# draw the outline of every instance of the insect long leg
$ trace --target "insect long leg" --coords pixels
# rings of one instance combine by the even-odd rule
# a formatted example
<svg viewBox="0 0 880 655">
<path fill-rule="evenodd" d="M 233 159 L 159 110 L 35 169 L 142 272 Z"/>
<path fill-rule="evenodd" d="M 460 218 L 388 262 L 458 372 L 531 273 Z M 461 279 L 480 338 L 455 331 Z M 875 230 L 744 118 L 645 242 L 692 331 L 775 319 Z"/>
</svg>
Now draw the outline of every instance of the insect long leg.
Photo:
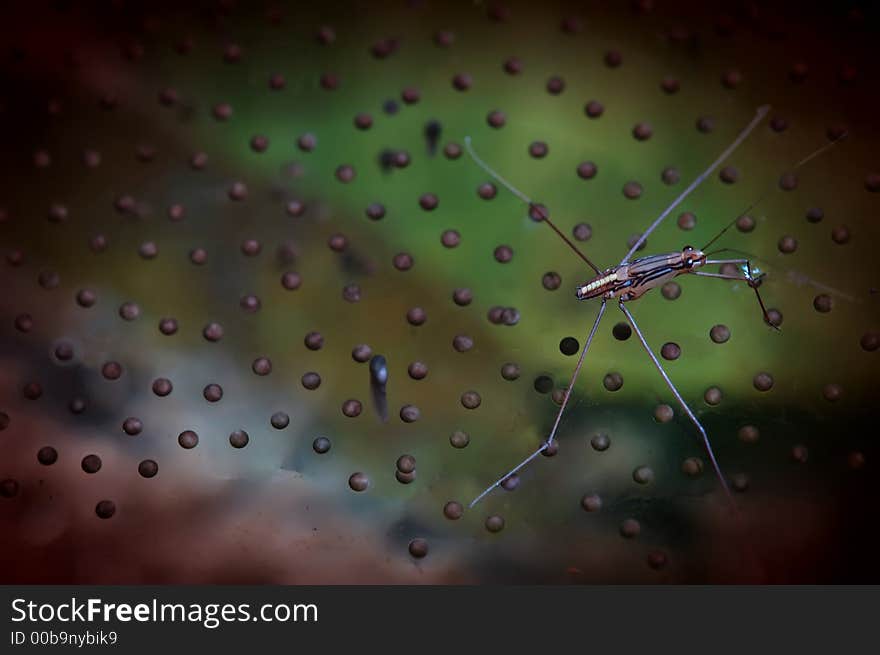
<svg viewBox="0 0 880 655">
<path fill-rule="evenodd" d="M 745 264 L 747 269 L 747 274 L 744 276 L 734 276 L 717 273 L 711 273 L 699 271 L 692 271 L 693 274 L 705 277 L 710 277 L 745 281 L 754 291 L 762 312 L 765 322 L 779 332 L 779 327 L 771 321 L 768 312 L 758 289 L 762 275 L 755 277 L 752 273 L 750 260 L 746 259 L 726 259 L 724 260 L 706 260 L 705 264 Z"/>
<path fill-rule="evenodd" d="M 671 211 L 677 206 L 695 189 L 722 163 L 726 160 L 739 145 L 743 142 L 770 110 L 769 104 L 759 107 L 754 118 L 742 131 L 728 148 L 677 197 L 654 221 L 635 243 L 620 263 L 622 264 L 630 260 L 633 254 L 638 250 L 648 237 L 662 222 Z"/>
<path fill-rule="evenodd" d="M 726 480 L 719 467 L 707 434 L 704 428 L 684 400 L 648 345 L 634 318 L 622 301 L 619 306 L 654 364 L 685 413 L 701 434 L 704 446 L 713 468 L 727 496 L 732 499 L 730 490 Z"/>
<path fill-rule="evenodd" d="M 475 163 L 494 179 L 500 183 L 519 199 L 529 206 L 530 209 L 540 216 L 543 221 L 582 259 L 593 269 L 595 273 L 599 274 L 600 270 L 574 243 L 570 241 L 560 229 L 551 221 L 544 210 L 536 204 L 527 196 L 504 178 L 493 169 L 477 155 L 472 146 L 470 136 L 465 136 L 464 141 L 468 153 Z"/>
<path fill-rule="evenodd" d="M 469 504 L 469 508 L 473 508 L 479 501 L 508 478 L 524 467 L 548 447 L 552 444 L 575 383 L 583 364 L 586 355 L 606 308 L 606 302 L 603 298 L 596 318 L 584 345 L 572 375 L 564 397 L 556 416 L 550 435 L 542 445 L 525 459 L 488 487 Z"/>
</svg>

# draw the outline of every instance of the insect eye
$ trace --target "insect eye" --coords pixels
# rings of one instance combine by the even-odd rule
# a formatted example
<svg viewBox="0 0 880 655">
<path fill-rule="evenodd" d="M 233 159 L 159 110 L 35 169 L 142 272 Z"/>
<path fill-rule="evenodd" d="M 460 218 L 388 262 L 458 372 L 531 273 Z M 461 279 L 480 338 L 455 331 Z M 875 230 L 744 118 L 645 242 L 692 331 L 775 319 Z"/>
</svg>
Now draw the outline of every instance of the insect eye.
<svg viewBox="0 0 880 655">
<path fill-rule="evenodd" d="M 694 263 L 694 259 L 690 258 L 688 258 L 685 260 L 685 264 L 686 268 L 690 268 L 692 267 Z"/>
<path fill-rule="evenodd" d="M 683 252 L 692 251 L 693 249 L 693 247 L 689 245 L 685 245 L 683 249 Z"/>
</svg>

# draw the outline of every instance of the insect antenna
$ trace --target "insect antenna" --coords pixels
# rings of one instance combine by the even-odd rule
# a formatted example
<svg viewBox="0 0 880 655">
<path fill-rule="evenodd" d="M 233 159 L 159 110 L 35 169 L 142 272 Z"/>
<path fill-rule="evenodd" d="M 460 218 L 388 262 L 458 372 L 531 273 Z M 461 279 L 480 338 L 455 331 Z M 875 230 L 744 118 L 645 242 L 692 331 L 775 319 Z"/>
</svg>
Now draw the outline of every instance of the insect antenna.
<svg viewBox="0 0 880 655">
<path fill-rule="evenodd" d="M 706 244 L 700 249 L 704 251 L 730 229 L 742 216 L 746 215 L 768 196 L 775 189 L 775 182 L 756 200 L 751 203 L 745 210 L 741 212 Z M 848 132 L 844 132 L 832 141 L 820 147 L 798 162 L 788 172 L 793 172 L 831 148 L 848 136 Z"/>
<path fill-rule="evenodd" d="M 706 170 L 701 173 L 654 221 L 632 246 L 620 263 L 622 265 L 628 261 L 647 239 L 650 234 L 658 227 L 674 208 L 678 205 L 693 191 L 722 163 L 726 160 L 739 145 L 743 142 L 770 110 L 770 105 L 764 105 L 758 108 L 753 119 L 740 133 L 737 137 Z"/>
<path fill-rule="evenodd" d="M 475 163 L 494 179 L 505 187 L 514 195 L 529 206 L 530 210 L 536 214 L 583 260 L 593 269 L 596 274 L 600 274 L 600 269 L 587 257 L 580 250 L 575 244 L 571 242 L 559 228 L 552 222 L 544 209 L 535 203 L 527 196 L 502 177 L 477 155 L 472 147 L 470 136 L 465 136 L 464 141 L 468 153 Z"/>
<path fill-rule="evenodd" d="M 750 252 L 735 248 L 728 247 L 724 247 L 705 253 L 707 257 L 723 252 L 730 252 L 739 254 L 747 256 L 750 260 L 759 261 L 764 261 L 762 258 Z"/>
</svg>

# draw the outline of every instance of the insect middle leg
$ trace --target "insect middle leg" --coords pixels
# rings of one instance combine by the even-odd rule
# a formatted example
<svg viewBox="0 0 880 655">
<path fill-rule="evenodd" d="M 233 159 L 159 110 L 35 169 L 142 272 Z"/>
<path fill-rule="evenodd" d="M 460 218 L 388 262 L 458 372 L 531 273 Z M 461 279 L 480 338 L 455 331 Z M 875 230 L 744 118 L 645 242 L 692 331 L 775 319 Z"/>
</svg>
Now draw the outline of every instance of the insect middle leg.
<svg viewBox="0 0 880 655">
<path fill-rule="evenodd" d="M 556 416 L 550 434 L 545 442 L 525 459 L 487 488 L 469 504 L 469 508 L 473 507 L 484 497 L 508 478 L 524 467 L 551 445 L 554 439 L 571 394 L 585 358 L 606 308 L 606 302 L 603 298 L 596 318 L 581 352 L 576 366 L 573 372 L 564 397 Z"/>
<path fill-rule="evenodd" d="M 659 372 L 685 413 L 701 434 L 704 446 L 715 473 L 728 497 L 732 498 L 728 484 L 718 464 L 706 431 L 682 397 L 659 362 L 656 356 L 647 343 L 634 318 L 621 300 L 619 307 L 624 314 L 656 368 Z"/>
</svg>

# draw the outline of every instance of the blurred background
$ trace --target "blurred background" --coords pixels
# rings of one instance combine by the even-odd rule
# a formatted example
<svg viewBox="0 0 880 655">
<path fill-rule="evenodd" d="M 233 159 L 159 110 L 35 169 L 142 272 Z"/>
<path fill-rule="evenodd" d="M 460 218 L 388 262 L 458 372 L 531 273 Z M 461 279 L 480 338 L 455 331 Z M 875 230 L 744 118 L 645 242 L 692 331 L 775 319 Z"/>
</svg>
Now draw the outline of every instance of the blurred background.
<svg viewBox="0 0 880 655">
<path fill-rule="evenodd" d="M 880 177 L 876 41 L 879 15 L 868 3 L 832 3 L 810 10 L 797 3 L 595 2 L 143 3 L 35 2 L 6 6 L 2 20 L 0 263 L 0 578 L 7 583 L 877 583 L 876 474 L 880 327 L 877 259 Z M 765 276 L 760 290 L 779 331 L 765 325 L 751 289 L 741 283 L 684 276 L 629 305 L 647 340 L 706 428 L 735 497 L 732 511 L 698 438 L 614 304 L 609 305 L 561 423 L 557 455 L 538 459 L 470 510 L 467 503 L 546 438 L 598 305 L 573 298 L 593 272 L 511 194 L 494 185 L 462 150 L 466 134 L 484 159 L 548 210 L 555 223 L 602 268 L 620 262 L 633 240 L 729 144 L 764 103 L 773 109 L 751 137 L 651 235 L 640 255 L 702 246 L 739 215 L 745 215 L 712 246 L 744 250 Z M 387 422 L 375 402 L 368 360 L 375 354 L 387 359 Z M 846 132 L 849 136 L 793 174 L 793 164 Z"/>
</svg>

